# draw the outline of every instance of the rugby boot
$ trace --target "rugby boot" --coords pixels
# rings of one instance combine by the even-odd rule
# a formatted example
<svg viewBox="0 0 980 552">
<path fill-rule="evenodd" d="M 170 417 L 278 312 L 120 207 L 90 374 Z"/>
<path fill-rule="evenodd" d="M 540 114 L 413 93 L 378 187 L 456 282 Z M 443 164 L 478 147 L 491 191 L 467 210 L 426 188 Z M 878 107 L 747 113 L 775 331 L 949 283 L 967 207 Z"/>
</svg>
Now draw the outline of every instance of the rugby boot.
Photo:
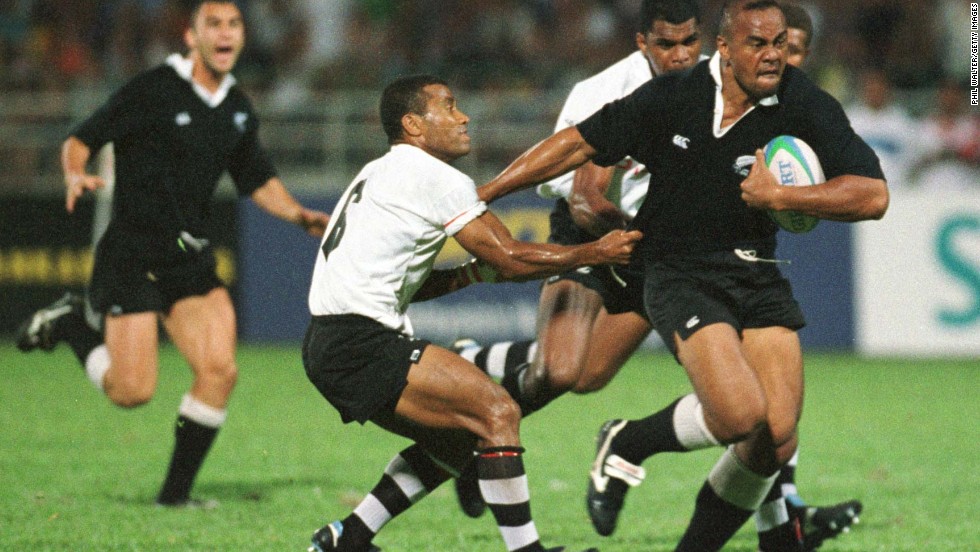
<svg viewBox="0 0 980 552">
<path fill-rule="evenodd" d="M 52 351 L 59 340 L 55 331 L 56 325 L 60 319 L 74 312 L 80 313 L 82 308 L 82 299 L 77 295 L 69 292 L 49 306 L 42 308 L 33 313 L 30 318 L 21 324 L 16 333 L 16 345 L 22 352 L 29 352 L 38 349 Z"/>
<path fill-rule="evenodd" d="M 596 454 L 590 474 L 586 502 L 589 516 L 596 531 L 603 536 L 609 536 L 614 532 L 619 514 L 623 506 L 626 493 L 629 488 L 640 484 L 645 477 L 645 470 L 640 466 L 633 465 L 612 452 L 611 442 L 628 421 L 623 420 L 609 420 L 602 426 L 596 438 Z"/>
<path fill-rule="evenodd" d="M 862 503 L 857 500 L 851 500 L 829 506 L 808 506 L 797 496 L 793 496 L 786 499 L 791 514 L 799 517 L 803 534 L 804 550 L 810 552 L 817 549 L 827 540 L 835 538 L 840 534 L 849 532 L 852 526 L 860 522 L 859 516 L 863 509 Z"/>
<path fill-rule="evenodd" d="M 317 530 L 313 535 L 311 541 L 311 546 L 308 547 L 307 552 L 330 552 L 339 550 L 339 541 L 343 532 L 343 522 L 336 520 Z M 364 552 L 381 552 L 381 549 L 372 544 Z"/>
</svg>

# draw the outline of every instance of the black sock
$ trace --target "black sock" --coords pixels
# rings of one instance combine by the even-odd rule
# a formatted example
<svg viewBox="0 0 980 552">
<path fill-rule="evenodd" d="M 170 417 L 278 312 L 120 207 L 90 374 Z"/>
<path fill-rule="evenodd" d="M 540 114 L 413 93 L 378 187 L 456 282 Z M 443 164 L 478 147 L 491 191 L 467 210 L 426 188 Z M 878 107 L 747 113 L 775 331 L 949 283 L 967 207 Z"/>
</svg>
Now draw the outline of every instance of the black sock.
<svg viewBox="0 0 980 552">
<path fill-rule="evenodd" d="M 162 504 L 179 504 L 189 499 L 190 489 L 208 451 L 217 435 L 218 429 L 200 424 L 180 414 L 177 419 L 175 430 L 175 444 L 167 475 L 156 502 Z"/>
<path fill-rule="evenodd" d="M 661 452 L 683 452 L 687 450 L 679 443 L 673 423 L 673 415 L 680 398 L 662 410 L 642 419 L 628 422 L 613 440 L 612 447 L 618 455 L 629 462 L 638 465 L 651 456 Z"/>
<path fill-rule="evenodd" d="M 526 362 L 510 368 L 506 370 L 500 383 L 508 393 L 522 408 L 522 413 L 524 412 L 522 382 L 525 371 L 529 368 L 530 364 Z"/>
<path fill-rule="evenodd" d="M 752 511 L 742 509 L 723 500 L 714 492 L 709 483 L 705 481 L 697 497 L 694 514 L 689 525 L 677 547 L 674 552 L 707 552 L 719 550 L 740 528 L 752 516 Z"/>
<path fill-rule="evenodd" d="M 57 341 L 66 341 L 84 367 L 89 353 L 103 342 L 102 335 L 89 327 L 81 313 L 71 312 L 56 320 L 52 332 L 52 337 Z"/>
</svg>

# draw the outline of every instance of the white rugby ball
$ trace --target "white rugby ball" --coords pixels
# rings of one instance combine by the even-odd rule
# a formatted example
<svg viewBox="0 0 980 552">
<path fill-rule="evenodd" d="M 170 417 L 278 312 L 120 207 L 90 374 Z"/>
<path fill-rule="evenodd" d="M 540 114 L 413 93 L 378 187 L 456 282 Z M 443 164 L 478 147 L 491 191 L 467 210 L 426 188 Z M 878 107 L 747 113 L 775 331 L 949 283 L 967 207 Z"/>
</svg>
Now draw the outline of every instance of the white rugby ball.
<svg viewBox="0 0 980 552">
<path fill-rule="evenodd" d="M 764 148 L 766 166 L 782 186 L 807 186 L 825 182 L 825 177 L 818 158 L 810 146 L 800 139 L 792 136 L 780 135 L 770 141 Z M 770 210 L 769 215 L 781 228 L 794 233 L 803 233 L 811 231 L 819 222 L 819 218 L 794 211 L 780 211 Z"/>
</svg>

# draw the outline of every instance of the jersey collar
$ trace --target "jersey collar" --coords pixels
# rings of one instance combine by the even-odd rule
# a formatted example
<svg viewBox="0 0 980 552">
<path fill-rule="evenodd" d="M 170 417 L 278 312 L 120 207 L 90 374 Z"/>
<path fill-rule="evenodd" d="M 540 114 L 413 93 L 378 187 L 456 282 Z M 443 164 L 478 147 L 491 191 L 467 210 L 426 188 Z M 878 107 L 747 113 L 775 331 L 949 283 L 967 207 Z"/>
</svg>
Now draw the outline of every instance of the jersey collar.
<svg viewBox="0 0 980 552">
<path fill-rule="evenodd" d="M 227 96 L 231 88 L 237 82 L 234 76 L 230 74 L 226 74 L 219 87 L 213 94 L 200 84 L 194 81 L 192 77 L 193 67 L 193 60 L 184 57 L 178 53 L 173 53 L 166 60 L 167 64 L 172 67 L 179 76 L 190 83 L 195 92 L 208 106 L 214 108 L 221 104 Z"/>
<path fill-rule="evenodd" d="M 724 111 L 724 104 L 722 94 L 721 62 L 719 53 L 716 51 L 709 61 L 709 68 L 716 85 L 716 89 L 713 126 L 713 131 L 716 138 L 720 138 L 739 121 L 758 106 L 773 106 L 778 105 L 779 100 L 776 94 L 760 99 L 754 106 L 750 108 L 737 120 L 727 127 L 723 128 L 720 126 Z"/>
</svg>

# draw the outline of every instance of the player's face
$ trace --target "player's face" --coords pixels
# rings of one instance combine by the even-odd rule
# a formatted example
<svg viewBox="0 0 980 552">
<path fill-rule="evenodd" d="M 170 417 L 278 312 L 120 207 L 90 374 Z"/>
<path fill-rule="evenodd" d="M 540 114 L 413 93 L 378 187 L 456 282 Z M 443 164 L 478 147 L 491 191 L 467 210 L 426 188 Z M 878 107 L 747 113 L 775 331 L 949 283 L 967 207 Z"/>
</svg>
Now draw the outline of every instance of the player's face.
<svg viewBox="0 0 980 552">
<path fill-rule="evenodd" d="M 457 108 L 456 100 L 447 86 L 439 84 L 432 84 L 423 88 L 424 93 L 428 96 L 426 113 L 421 118 L 420 124 L 423 141 L 420 145 L 430 154 L 444 161 L 449 162 L 465 155 L 470 151 L 470 137 L 467 133 L 467 125 L 470 118 Z"/>
<path fill-rule="evenodd" d="M 772 95 L 777 91 L 786 64 L 787 34 L 784 16 L 779 8 L 770 8 L 762 10 L 744 10 L 737 13 L 732 22 L 731 41 L 719 36 L 718 48 L 722 61 L 730 63 L 736 82 L 749 97 L 757 100 Z"/>
<path fill-rule="evenodd" d="M 661 20 L 654 21 L 648 33 L 636 33 L 636 43 L 649 62 L 654 76 L 658 76 L 669 72 L 686 69 L 697 63 L 701 52 L 701 36 L 699 26 L 696 20 L 693 18 L 680 24 L 674 24 Z"/>
<path fill-rule="evenodd" d="M 188 47 L 197 53 L 205 69 L 215 77 L 222 77 L 233 69 L 244 45 L 244 22 L 241 12 L 233 2 L 208 2 L 201 6 L 185 36 Z"/>
<path fill-rule="evenodd" d="M 806 45 L 807 33 L 800 29 L 791 27 L 787 29 L 787 50 L 786 63 L 795 67 L 801 67 L 804 63 L 809 53 L 809 49 Z"/>
</svg>

